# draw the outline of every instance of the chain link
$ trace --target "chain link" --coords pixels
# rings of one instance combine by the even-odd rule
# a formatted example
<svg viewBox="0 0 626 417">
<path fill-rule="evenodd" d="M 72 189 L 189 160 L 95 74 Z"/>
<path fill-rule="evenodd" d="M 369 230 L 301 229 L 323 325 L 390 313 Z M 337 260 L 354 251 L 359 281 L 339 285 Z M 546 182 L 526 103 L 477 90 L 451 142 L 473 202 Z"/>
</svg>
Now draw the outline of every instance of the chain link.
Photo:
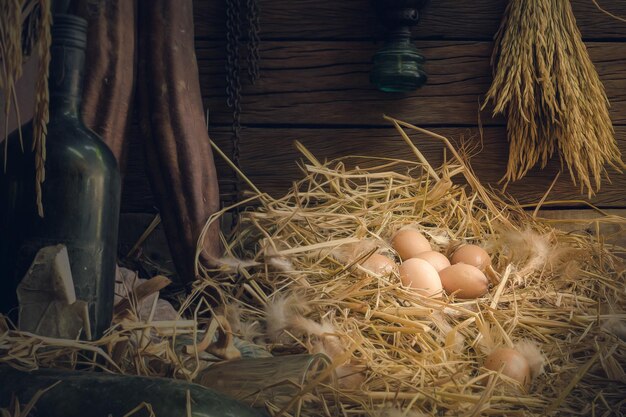
<svg viewBox="0 0 626 417">
<path fill-rule="evenodd" d="M 232 154 L 231 155 L 232 162 L 239 168 L 239 140 L 240 136 L 241 88 L 239 74 L 239 48 L 238 44 L 241 30 L 239 17 L 240 13 L 240 4 L 239 0 L 226 0 L 226 82 L 227 104 L 233 111 L 233 123 L 231 129 Z M 233 170 L 232 180 L 234 191 L 234 199 L 238 201 L 239 195 L 239 180 L 236 172 Z M 234 212 L 231 223 L 231 228 L 236 227 L 238 214 Z"/>
<path fill-rule="evenodd" d="M 259 8 L 258 0 L 247 0 L 247 5 L 246 12 L 248 41 L 247 50 L 247 71 L 251 83 L 254 84 L 259 77 L 259 47 L 260 39 L 259 35 L 260 31 Z"/>
<path fill-rule="evenodd" d="M 226 82 L 227 104 L 232 110 L 233 119 L 231 129 L 232 151 L 231 158 L 236 167 L 240 167 L 240 153 L 241 119 L 242 105 L 241 100 L 242 90 L 240 74 L 241 70 L 239 43 L 242 37 L 242 22 L 245 16 L 245 23 L 247 35 L 246 56 L 247 71 L 251 83 L 255 83 L 259 76 L 259 23 L 259 9 L 258 0 L 226 0 Z M 233 181 L 235 201 L 239 199 L 239 181 L 236 172 L 233 172 Z"/>
<path fill-rule="evenodd" d="M 233 121 L 231 135 L 233 148 L 231 157 L 234 164 L 239 167 L 239 146 L 241 125 L 240 121 L 241 109 L 241 98 L 240 65 L 239 40 L 241 36 L 241 25 L 240 21 L 241 11 L 241 0 L 226 0 L 226 81 L 227 105 L 233 110 Z M 238 183 L 235 172 L 235 192 L 238 193 Z"/>
<path fill-rule="evenodd" d="M 226 82 L 227 104 L 232 110 L 232 118 L 231 135 L 232 151 L 231 158 L 236 167 L 240 168 L 240 146 L 242 105 L 241 101 L 242 89 L 240 75 L 240 52 L 239 45 L 242 35 L 242 22 L 245 18 L 247 35 L 246 56 L 247 72 L 252 85 L 259 77 L 259 9 L 258 0 L 226 0 Z M 240 182 L 237 172 L 233 171 L 233 197 L 235 202 L 240 200 Z M 231 227 L 235 228 L 238 222 L 238 210 L 234 210 Z"/>
</svg>

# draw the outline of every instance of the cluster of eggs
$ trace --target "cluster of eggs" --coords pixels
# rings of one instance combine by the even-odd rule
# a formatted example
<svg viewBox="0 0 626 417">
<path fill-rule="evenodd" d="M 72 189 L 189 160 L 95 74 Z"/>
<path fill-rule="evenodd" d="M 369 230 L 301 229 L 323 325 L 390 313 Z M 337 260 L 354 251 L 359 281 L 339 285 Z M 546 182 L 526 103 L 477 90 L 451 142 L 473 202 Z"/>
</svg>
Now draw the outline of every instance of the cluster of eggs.
<svg viewBox="0 0 626 417">
<path fill-rule="evenodd" d="M 402 261 L 399 267 L 399 273 L 402 284 L 423 295 L 430 296 L 439 296 L 443 291 L 460 299 L 470 299 L 480 297 L 487 292 L 489 282 L 484 271 L 492 263 L 489 254 L 479 246 L 471 244 L 462 245 L 448 258 L 443 254 L 433 250 L 429 242 L 424 235 L 414 228 L 404 228 L 397 232 L 391 240 L 391 245 L 395 250 Z M 388 268 L 393 268 L 390 263 Z M 385 272 L 380 270 L 374 272 Z"/>
<path fill-rule="evenodd" d="M 449 259 L 443 254 L 434 250 L 426 237 L 415 228 L 404 228 L 397 232 L 391 240 L 391 245 L 402 261 L 398 269 L 402 284 L 423 295 L 431 297 L 440 296 L 443 291 L 460 299 L 470 299 L 480 297 L 487 293 L 489 281 L 484 272 L 491 264 L 491 258 L 485 250 L 477 245 L 467 244 L 458 247 L 451 255 Z M 525 389 L 530 385 L 531 373 L 528 360 L 516 350 L 508 348 L 499 348 L 491 352 L 485 361 L 484 367 L 502 374 L 516 381 Z M 387 275 L 393 272 L 397 266 L 393 260 L 381 254 L 373 253 L 361 266 L 375 273 Z"/>
</svg>

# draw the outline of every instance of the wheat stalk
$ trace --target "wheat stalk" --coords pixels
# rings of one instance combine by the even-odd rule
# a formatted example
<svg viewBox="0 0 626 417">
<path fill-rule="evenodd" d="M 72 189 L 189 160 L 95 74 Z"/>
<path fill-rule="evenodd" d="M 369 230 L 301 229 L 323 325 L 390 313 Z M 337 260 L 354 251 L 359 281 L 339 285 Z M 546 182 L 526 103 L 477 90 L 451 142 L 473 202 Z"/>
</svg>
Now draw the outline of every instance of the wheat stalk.
<svg viewBox="0 0 626 417">
<path fill-rule="evenodd" d="M 539 0 L 535 1 L 511 0 L 507 7 L 500 27 L 496 35 L 492 61 L 494 77 L 483 107 L 490 101 L 494 104 L 493 115 L 504 114 L 507 118 L 507 128 L 510 145 L 508 165 L 503 181 L 507 182 L 522 179 L 538 162 L 543 169 L 557 150 L 562 164 L 567 165 L 573 184 L 579 184 L 581 192 L 587 192 L 590 197 L 600 189 L 602 177 L 608 179 L 607 164 L 619 171 L 624 167 L 608 111 L 609 103 L 603 86 L 583 42 L 569 0 Z"/>
<path fill-rule="evenodd" d="M 5 118 L 4 135 L 4 168 L 6 168 L 8 157 L 8 121 L 12 111 L 12 104 L 19 125 L 21 125 L 20 115 L 17 103 L 17 94 L 15 88 L 15 82 L 21 77 L 24 58 L 30 48 L 35 41 L 39 60 L 38 76 L 36 82 L 35 112 L 33 122 L 33 139 L 32 148 L 35 153 L 36 171 L 36 185 L 37 203 L 39 215 L 43 217 L 43 208 L 41 194 L 41 185 L 45 179 L 46 141 L 46 128 L 48 120 L 48 68 L 50 60 L 50 49 L 51 37 L 50 28 L 52 23 L 51 0 L 7 0 L 0 3 L 0 81 L 0 89 L 4 94 L 4 99 L 1 103 Z M 24 26 L 28 37 L 23 42 L 22 35 Z M 21 129 L 18 129 L 20 141 L 22 143 Z"/>
</svg>

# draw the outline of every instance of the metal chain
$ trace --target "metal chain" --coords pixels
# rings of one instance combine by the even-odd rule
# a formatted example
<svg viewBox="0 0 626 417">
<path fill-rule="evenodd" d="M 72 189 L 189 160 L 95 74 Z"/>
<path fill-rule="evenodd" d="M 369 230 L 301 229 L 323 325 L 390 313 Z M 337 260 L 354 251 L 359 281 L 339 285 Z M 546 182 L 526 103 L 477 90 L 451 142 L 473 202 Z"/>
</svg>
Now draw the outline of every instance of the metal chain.
<svg viewBox="0 0 626 417">
<path fill-rule="evenodd" d="M 236 167 L 240 167 L 240 153 L 241 115 L 242 109 L 241 98 L 240 59 L 239 42 L 242 36 L 242 22 L 245 16 L 247 36 L 246 55 L 247 71 L 251 84 L 259 78 L 259 68 L 258 64 L 259 58 L 259 9 L 258 0 L 226 0 L 226 79 L 227 105 L 232 109 L 233 119 L 231 130 L 232 154 L 231 158 Z M 237 173 L 233 172 L 234 201 L 239 201 L 240 183 Z M 235 210 L 231 227 L 235 227 L 238 221 L 237 210 Z"/>
<path fill-rule="evenodd" d="M 240 22 L 241 10 L 241 0 L 226 0 L 226 82 L 227 104 L 233 111 L 233 121 L 231 133 L 232 143 L 233 147 L 232 152 L 232 162 L 239 167 L 239 156 L 240 158 L 239 146 L 241 125 L 240 121 L 241 109 L 241 91 L 239 53 L 239 40 L 241 36 L 241 26 Z M 235 192 L 238 197 L 238 185 L 237 174 L 234 172 L 235 180 Z"/>
<path fill-rule="evenodd" d="M 251 83 L 254 84 L 259 77 L 259 47 L 260 39 L 259 35 L 260 31 L 259 8 L 258 0 L 247 0 L 246 16 L 248 33 L 247 58 L 247 71 Z"/>
</svg>

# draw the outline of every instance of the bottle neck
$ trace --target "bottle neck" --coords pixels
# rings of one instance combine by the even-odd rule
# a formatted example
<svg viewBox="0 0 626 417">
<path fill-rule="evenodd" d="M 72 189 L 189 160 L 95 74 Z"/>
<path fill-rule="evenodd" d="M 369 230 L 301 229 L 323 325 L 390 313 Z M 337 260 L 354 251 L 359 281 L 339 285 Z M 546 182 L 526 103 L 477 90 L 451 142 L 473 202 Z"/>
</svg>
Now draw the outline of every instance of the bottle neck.
<svg viewBox="0 0 626 417">
<path fill-rule="evenodd" d="M 85 55 L 84 49 L 73 45 L 69 45 L 61 43 L 55 43 L 54 38 L 51 47 L 51 59 L 49 69 L 49 77 L 48 81 L 50 105 L 49 110 L 51 120 L 59 117 L 70 118 L 78 118 L 80 114 L 80 107 L 82 99 L 83 78 Z"/>
</svg>

